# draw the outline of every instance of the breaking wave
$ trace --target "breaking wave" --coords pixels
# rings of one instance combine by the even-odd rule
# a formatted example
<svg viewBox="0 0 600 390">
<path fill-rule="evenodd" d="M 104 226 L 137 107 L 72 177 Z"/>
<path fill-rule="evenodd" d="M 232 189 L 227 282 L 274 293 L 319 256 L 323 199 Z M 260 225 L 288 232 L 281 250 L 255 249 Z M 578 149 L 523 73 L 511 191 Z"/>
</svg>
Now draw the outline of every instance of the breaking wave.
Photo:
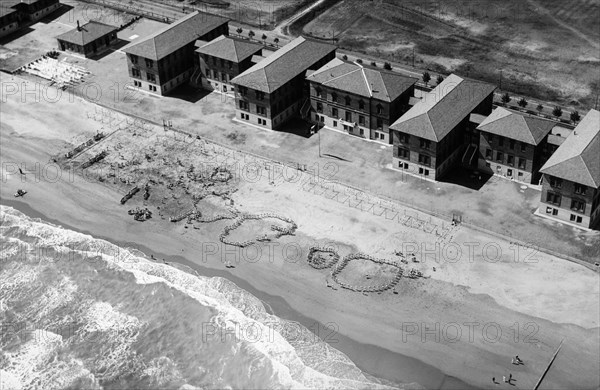
<svg viewBox="0 0 600 390">
<path fill-rule="evenodd" d="M 259 389 L 278 388 L 389 388 L 372 377 L 367 378 L 346 356 L 321 340 L 305 328 L 269 314 L 260 300 L 224 278 L 198 276 L 165 264 L 153 262 L 137 251 L 119 247 L 106 241 L 31 218 L 10 207 L 0 207 L 0 389 L 113 388 L 207 389 L 248 388 Z"/>
</svg>

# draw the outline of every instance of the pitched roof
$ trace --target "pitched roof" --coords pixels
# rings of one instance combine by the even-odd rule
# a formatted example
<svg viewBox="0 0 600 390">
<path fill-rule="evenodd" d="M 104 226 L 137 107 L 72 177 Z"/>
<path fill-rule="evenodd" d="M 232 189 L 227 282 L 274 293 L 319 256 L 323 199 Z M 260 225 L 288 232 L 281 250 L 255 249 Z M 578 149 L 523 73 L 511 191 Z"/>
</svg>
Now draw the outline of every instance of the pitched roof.
<svg viewBox="0 0 600 390">
<path fill-rule="evenodd" d="M 574 182 L 595 188 L 600 188 L 600 112 L 596 110 L 591 110 L 581 121 L 561 145 L 543 166 L 540 172 Z"/>
<path fill-rule="evenodd" d="M 453 74 L 448 77 L 433 90 L 427 94 L 392 125 L 390 129 L 402 132 L 433 141 L 437 142 L 444 138 L 447 134 L 472 112 L 480 103 L 496 89 L 494 85 L 462 78 Z"/>
<path fill-rule="evenodd" d="M 534 145 L 538 145 L 551 131 L 555 125 L 555 122 L 509 111 L 501 107 L 497 107 L 477 128 L 480 130 L 493 134 L 498 135 L 529 144 Z"/>
<path fill-rule="evenodd" d="M 386 72 L 364 67 L 360 65 L 344 62 L 336 58 L 309 76 L 308 80 L 331 88 L 369 98 L 377 99 L 382 101 L 391 102 L 401 95 L 413 85 L 416 83 L 417 79 L 404 76 L 396 73 Z"/>
<path fill-rule="evenodd" d="M 262 61 L 256 64 L 241 74 L 234 78 L 231 82 L 238 85 L 269 93 L 274 91 L 295 77 L 302 74 L 309 68 L 322 58 L 327 55 L 336 50 L 335 46 L 306 39 L 302 37 L 298 37 Z"/>
<path fill-rule="evenodd" d="M 113 26 L 95 21 L 90 21 L 79 28 L 75 28 L 57 37 L 57 39 L 82 46 L 87 44 L 105 35 L 117 30 L 117 28 Z"/>
<path fill-rule="evenodd" d="M 251 42 L 247 40 L 242 40 L 224 36 L 220 36 L 196 49 L 196 52 L 209 55 L 211 56 L 238 63 L 244 60 L 262 50 L 263 46 L 262 44 Z"/>
<path fill-rule="evenodd" d="M 127 53 L 150 59 L 157 61 L 165 57 L 175 51 L 196 40 L 219 26 L 228 22 L 228 19 L 220 16 L 195 11 L 173 23 L 168 25 L 139 42 L 126 47 L 122 50 Z"/>
</svg>

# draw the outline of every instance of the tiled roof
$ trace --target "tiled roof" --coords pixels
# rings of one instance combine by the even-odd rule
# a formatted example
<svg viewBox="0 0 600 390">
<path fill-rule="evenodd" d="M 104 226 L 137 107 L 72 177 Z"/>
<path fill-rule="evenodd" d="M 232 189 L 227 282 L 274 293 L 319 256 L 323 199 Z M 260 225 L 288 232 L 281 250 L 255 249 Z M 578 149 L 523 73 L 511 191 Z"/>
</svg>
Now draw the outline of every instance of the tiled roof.
<svg viewBox="0 0 600 390">
<path fill-rule="evenodd" d="M 228 22 L 227 18 L 196 11 L 189 14 L 175 22 L 166 26 L 138 43 L 126 47 L 122 50 L 127 53 L 150 59 L 157 61 L 190 43 L 218 27 Z"/>
<path fill-rule="evenodd" d="M 309 76 L 308 80 L 331 88 L 369 98 L 373 98 L 379 100 L 389 102 L 393 101 L 416 83 L 417 79 L 404 76 L 396 73 L 384 72 L 355 64 L 344 62 L 336 58 L 326 65 Z"/>
<path fill-rule="evenodd" d="M 106 24 L 94 21 L 90 21 L 79 28 L 81 29 L 76 28 L 65 33 L 57 37 L 57 39 L 82 46 L 91 42 L 105 35 L 117 30 L 117 28 Z"/>
<path fill-rule="evenodd" d="M 591 110 L 581 121 L 578 125 L 562 144 L 548 160 L 544 165 L 540 171 L 543 173 L 574 182 L 595 188 L 600 188 L 600 112 L 596 110 Z"/>
<path fill-rule="evenodd" d="M 196 49 L 196 52 L 208 55 L 237 63 L 242 61 L 262 50 L 263 46 L 262 44 L 257 43 L 246 40 L 242 40 L 224 36 L 220 36 Z"/>
<path fill-rule="evenodd" d="M 438 142 L 463 120 L 488 96 L 497 88 L 490 84 L 462 78 L 453 74 L 448 77 L 433 90 L 425 95 L 421 101 L 416 104 L 393 124 L 390 129 L 402 132 L 433 141 Z"/>
<path fill-rule="evenodd" d="M 274 91 L 294 78 L 302 74 L 310 67 L 325 56 L 336 50 L 335 46 L 306 39 L 302 37 L 298 37 L 262 61 L 256 64 L 241 74 L 234 78 L 231 82 L 238 85 L 269 93 Z"/>
<path fill-rule="evenodd" d="M 505 137 L 532 145 L 538 145 L 550 132 L 555 125 L 552 121 L 512 112 L 499 106 L 477 127 L 480 130 L 493 134 Z"/>
</svg>

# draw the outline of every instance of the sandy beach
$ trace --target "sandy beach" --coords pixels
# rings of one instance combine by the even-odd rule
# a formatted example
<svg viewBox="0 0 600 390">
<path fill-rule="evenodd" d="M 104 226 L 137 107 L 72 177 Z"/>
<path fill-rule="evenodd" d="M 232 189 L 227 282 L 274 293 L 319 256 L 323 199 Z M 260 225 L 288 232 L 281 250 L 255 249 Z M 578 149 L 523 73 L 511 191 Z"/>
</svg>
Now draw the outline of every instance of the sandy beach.
<svg viewBox="0 0 600 390">
<path fill-rule="evenodd" d="M 51 157 L 96 132 L 100 126 L 84 114 L 94 110 L 90 102 L 46 102 L 14 96 L 2 96 L 0 137 L 2 171 L 1 202 L 56 223 L 121 245 L 132 246 L 167 261 L 184 263 L 204 273 L 226 277 L 266 302 L 278 316 L 305 323 L 334 324 L 337 338 L 333 346 L 345 353 L 365 372 L 388 380 L 406 383 L 416 382 L 428 388 L 496 388 L 490 378 L 511 374 L 517 379 L 514 388 L 533 388 L 558 345 L 564 339 L 564 346 L 545 379 L 543 388 L 599 388 L 600 380 L 596 369 L 600 363 L 600 319 L 598 274 L 582 266 L 545 254 L 528 252 L 527 248 L 515 248 L 511 243 L 460 227 L 438 244 L 443 248 L 436 252 L 436 238 L 431 234 L 302 190 L 298 182 L 278 180 L 274 183 L 265 175 L 254 181 L 241 181 L 238 190 L 232 197 L 237 208 L 247 213 L 273 212 L 292 219 L 299 225 L 296 234 L 279 239 L 257 257 L 236 247 L 224 246 L 218 238 L 227 221 L 205 224 L 195 229 L 160 218 L 154 208 L 156 218 L 140 223 L 127 215 L 127 209 L 143 203 L 118 204 L 124 193 L 107 181 L 103 183 L 64 171 L 49 163 Z M 360 251 L 377 257 L 392 259 L 394 250 L 413 248 L 421 261 L 412 265 L 422 271 L 426 279 L 403 279 L 393 292 L 364 294 L 328 287 L 327 272 L 313 269 L 306 262 L 308 246 L 327 243 L 336 245 L 342 255 Z M 12 194 L 20 187 L 28 191 L 27 195 L 15 202 Z M 511 357 L 518 354 L 527 364 L 519 366 L 511 365 Z M 28 172 L 24 177 L 14 171 L 16 165 Z M 233 261 L 235 268 L 226 269 L 225 260 Z"/>
</svg>

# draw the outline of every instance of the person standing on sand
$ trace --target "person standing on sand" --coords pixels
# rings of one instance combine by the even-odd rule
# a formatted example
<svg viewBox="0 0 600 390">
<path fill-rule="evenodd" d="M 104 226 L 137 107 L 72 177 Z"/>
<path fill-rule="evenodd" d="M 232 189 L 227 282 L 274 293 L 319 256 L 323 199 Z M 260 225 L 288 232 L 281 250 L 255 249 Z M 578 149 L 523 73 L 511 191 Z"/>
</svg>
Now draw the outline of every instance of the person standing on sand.
<svg viewBox="0 0 600 390">
<path fill-rule="evenodd" d="M 507 383 L 506 376 L 503 376 L 503 382 L 506 383 Z"/>
</svg>

